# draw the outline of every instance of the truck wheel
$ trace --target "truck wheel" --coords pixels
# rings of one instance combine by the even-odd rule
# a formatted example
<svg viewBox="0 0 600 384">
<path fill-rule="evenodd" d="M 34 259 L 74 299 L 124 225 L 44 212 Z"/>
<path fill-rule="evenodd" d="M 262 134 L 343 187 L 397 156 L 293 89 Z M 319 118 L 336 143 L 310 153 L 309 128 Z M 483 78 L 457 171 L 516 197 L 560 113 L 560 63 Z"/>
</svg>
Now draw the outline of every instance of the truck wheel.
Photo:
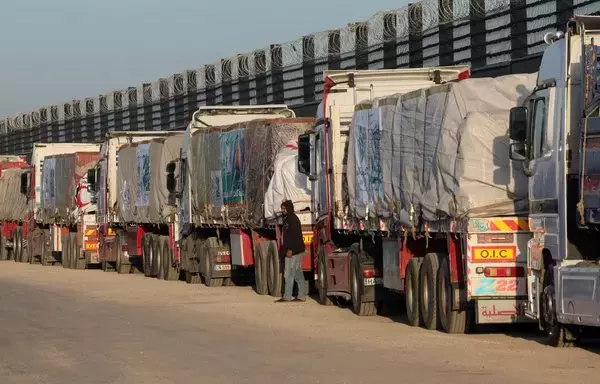
<svg viewBox="0 0 600 384">
<path fill-rule="evenodd" d="M 279 256 L 279 252 L 276 241 L 269 241 L 267 247 L 267 262 L 268 266 L 267 273 L 267 282 L 270 295 L 274 297 L 282 297 L 283 295 L 284 284 L 283 279 L 283 273 L 281 265 L 281 261 Z"/>
<path fill-rule="evenodd" d="M 168 281 L 174 281 L 178 280 L 179 276 L 179 269 L 175 266 L 174 253 L 172 249 L 169 244 L 169 238 L 165 237 L 163 241 L 163 263 L 164 279 Z"/>
<path fill-rule="evenodd" d="M 17 227 L 14 233 L 13 240 L 13 253 L 14 261 L 16 262 L 20 262 L 22 255 L 22 236 L 20 227 Z"/>
<path fill-rule="evenodd" d="M 20 262 L 22 263 L 26 263 L 29 261 L 30 255 L 30 249 L 29 240 L 28 238 L 24 238 L 22 233 L 22 228 L 20 228 L 21 230 L 20 242 L 21 244 L 21 252 L 20 250 L 21 255 Z"/>
<path fill-rule="evenodd" d="M 362 271 L 361 264 L 359 260 L 359 256 L 355 251 L 350 253 L 351 261 L 350 276 L 351 286 L 352 308 L 354 313 L 359 316 L 372 316 L 376 314 L 376 302 L 363 302 L 362 297 L 364 290 L 364 280 L 361 271 Z"/>
<path fill-rule="evenodd" d="M 123 262 L 123 247 L 124 243 L 122 234 L 117 233 L 116 238 L 116 270 L 118 274 L 129 274 L 131 271 L 131 264 Z"/>
<path fill-rule="evenodd" d="M 144 234 L 142 238 L 142 271 L 141 271 L 146 277 L 149 266 L 148 257 L 149 250 L 148 246 L 148 242 L 149 238 L 148 239 L 148 234 Z"/>
<path fill-rule="evenodd" d="M 65 268 L 69 268 L 69 260 L 68 255 L 70 251 L 69 238 L 70 237 L 63 237 L 61 243 L 62 247 L 61 258 L 61 263 L 64 269 Z"/>
<path fill-rule="evenodd" d="M 407 266 L 405 280 L 405 301 L 408 324 L 415 327 L 420 325 L 420 300 L 419 279 L 422 259 L 418 258 L 412 258 L 409 262 Z"/>
<path fill-rule="evenodd" d="M 223 285 L 223 278 L 213 278 L 212 273 L 216 264 L 214 260 L 215 253 L 211 249 L 217 244 L 216 239 L 210 237 L 204 244 L 203 250 L 204 270 L 204 284 L 208 287 L 219 287 Z"/>
<path fill-rule="evenodd" d="M 553 270 L 550 266 L 546 271 L 544 278 L 544 286 L 541 306 L 545 333 L 546 333 L 546 343 L 551 346 L 561 348 L 572 347 L 574 339 L 569 331 L 563 324 L 559 323 L 556 317 L 555 302 L 555 293 L 553 281 Z"/>
<path fill-rule="evenodd" d="M 153 236 L 152 267 L 152 277 L 160 278 L 160 274 L 162 258 L 161 236 L 155 235 Z"/>
<path fill-rule="evenodd" d="M 261 242 L 256 245 L 256 249 L 254 261 L 255 285 L 255 289 L 256 293 L 260 295 L 264 295 L 268 294 L 268 286 L 266 272 L 266 259 L 268 242 Z"/>
<path fill-rule="evenodd" d="M 333 304 L 332 300 L 327 296 L 327 281 L 326 262 L 326 258 L 325 251 L 323 247 L 318 247 L 318 277 L 316 282 L 315 280 L 315 285 L 317 289 L 318 297 L 318 301 L 321 305 L 328 306 Z"/>
<path fill-rule="evenodd" d="M 452 311 L 453 291 L 450 278 L 450 270 L 448 257 L 442 257 L 437 276 L 437 299 L 438 311 L 441 328 L 446 332 L 452 334 L 461 334 L 466 333 L 468 322 L 467 323 L 468 312 L 464 309 L 457 311 Z"/>
<path fill-rule="evenodd" d="M 145 254 L 143 258 L 144 266 L 143 264 L 144 275 L 147 277 L 151 277 L 153 272 L 153 263 L 154 241 L 154 235 L 149 233 L 144 235 L 145 240 L 145 244 L 144 251 L 145 249 Z"/>
<path fill-rule="evenodd" d="M 0 233 L 0 260 L 4 261 L 7 260 L 8 260 L 9 254 L 7 247 L 7 243 L 6 238 L 2 235 Z"/>
<path fill-rule="evenodd" d="M 33 246 L 35 239 L 33 236 L 32 232 L 29 232 L 29 241 L 28 241 L 30 249 L 30 254 L 29 263 L 33 265 L 34 264 L 36 264 L 36 256 L 34 253 L 34 248 Z"/>
<path fill-rule="evenodd" d="M 424 327 L 429 330 L 434 330 L 439 328 L 439 321 L 437 312 L 436 287 L 436 283 L 439 266 L 438 254 L 430 253 L 425 256 L 420 272 L 420 310 Z"/>
</svg>

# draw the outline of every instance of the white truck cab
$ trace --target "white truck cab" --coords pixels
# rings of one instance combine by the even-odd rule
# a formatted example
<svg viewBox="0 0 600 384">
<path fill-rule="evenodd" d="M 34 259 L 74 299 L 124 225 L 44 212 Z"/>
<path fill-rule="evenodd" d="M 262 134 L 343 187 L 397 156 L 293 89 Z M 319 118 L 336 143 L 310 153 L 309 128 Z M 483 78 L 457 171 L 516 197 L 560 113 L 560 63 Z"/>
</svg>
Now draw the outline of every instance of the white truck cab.
<svg viewBox="0 0 600 384">
<path fill-rule="evenodd" d="M 600 325 L 600 269 L 596 230 L 600 221 L 600 89 L 598 64 L 600 56 L 600 16 L 575 16 L 568 22 L 566 31 L 547 34 L 544 39 L 548 46 L 544 52 L 538 74 L 537 86 L 524 106 L 513 108 L 510 115 L 511 160 L 521 163 L 529 179 L 529 226 L 534 235 L 528 245 L 528 270 L 527 283 L 528 299 L 527 316 L 539 321 L 540 328 L 546 332 L 549 345 L 564 346 L 573 342 L 580 335 Z"/>
</svg>

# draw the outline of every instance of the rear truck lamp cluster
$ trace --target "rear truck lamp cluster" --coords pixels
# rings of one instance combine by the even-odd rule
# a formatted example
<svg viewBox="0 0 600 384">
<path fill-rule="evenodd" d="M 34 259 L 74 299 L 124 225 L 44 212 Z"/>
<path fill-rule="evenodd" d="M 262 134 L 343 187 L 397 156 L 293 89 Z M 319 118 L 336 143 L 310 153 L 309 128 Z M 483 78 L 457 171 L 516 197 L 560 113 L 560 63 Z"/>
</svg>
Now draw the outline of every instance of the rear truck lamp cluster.
<svg viewBox="0 0 600 384">
<path fill-rule="evenodd" d="M 485 277 L 492 278 L 522 277 L 525 275 L 524 267 L 517 266 L 513 267 L 476 267 L 476 274 L 481 274 L 483 273 Z"/>
<path fill-rule="evenodd" d="M 217 255 L 215 258 L 215 262 L 218 263 L 230 263 L 231 261 L 231 256 L 229 255 Z"/>
<path fill-rule="evenodd" d="M 500 234 L 477 234 L 477 240 L 479 244 L 512 244 L 514 241 L 514 233 L 502 233 Z"/>
<path fill-rule="evenodd" d="M 471 73 L 469 69 L 468 69 L 464 71 L 459 73 L 458 76 L 458 80 L 465 80 L 470 78 L 471 77 Z"/>
<path fill-rule="evenodd" d="M 380 271 L 378 269 L 374 268 L 368 268 L 363 270 L 363 277 L 366 278 L 380 277 L 381 275 Z"/>
</svg>

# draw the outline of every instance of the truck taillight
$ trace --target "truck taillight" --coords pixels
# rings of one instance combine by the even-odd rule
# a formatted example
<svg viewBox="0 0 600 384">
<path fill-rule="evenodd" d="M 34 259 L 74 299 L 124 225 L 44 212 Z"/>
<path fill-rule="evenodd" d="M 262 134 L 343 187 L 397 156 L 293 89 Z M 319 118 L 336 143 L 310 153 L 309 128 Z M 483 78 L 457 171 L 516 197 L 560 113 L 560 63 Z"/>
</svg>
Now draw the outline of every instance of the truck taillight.
<svg viewBox="0 0 600 384">
<path fill-rule="evenodd" d="M 484 270 L 484 277 L 495 277 L 499 278 L 514 277 L 524 277 L 524 267 L 485 267 Z"/>
<path fill-rule="evenodd" d="M 363 277 L 366 278 L 378 277 L 381 275 L 379 270 L 375 268 L 369 268 L 363 270 Z"/>
<path fill-rule="evenodd" d="M 479 244 L 512 244 L 514 241 L 514 233 L 502 233 L 500 234 L 477 234 L 477 240 Z"/>
<path fill-rule="evenodd" d="M 470 78 L 471 76 L 471 74 L 470 69 L 468 69 L 464 71 L 459 73 L 458 76 L 458 80 L 465 80 Z"/>
<path fill-rule="evenodd" d="M 216 256 L 215 258 L 215 262 L 218 263 L 230 263 L 231 261 L 231 256 L 229 255 L 222 255 L 220 256 Z"/>
</svg>

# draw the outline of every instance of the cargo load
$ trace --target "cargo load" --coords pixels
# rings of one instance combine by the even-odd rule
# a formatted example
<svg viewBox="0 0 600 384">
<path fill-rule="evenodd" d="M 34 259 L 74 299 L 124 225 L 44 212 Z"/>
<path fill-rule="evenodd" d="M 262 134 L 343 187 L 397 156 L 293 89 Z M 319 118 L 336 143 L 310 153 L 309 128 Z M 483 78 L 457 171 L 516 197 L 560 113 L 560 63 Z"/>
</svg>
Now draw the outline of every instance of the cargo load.
<svg viewBox="0 0 600 384">
<path fill-rule="evenodd" d="M 485 217 L 524 214 L 528 211 L 527 179 L 521 168 L 510 163 L 508 128 L 510 108 L 520 105 L 535 87 L 537 74 L 518 74 L 495 78 L 471 79 L 431 87 L 358 104 L 354 113 L 348 148 L 347 197 L 351 215 L 358 218 L 394 218 L 412 226 L 417 218 L 430 221 L 446 218 Z M 416 219 L 408 223 L 409 214 Z"/>
<path fill-rule="evenodd" d="M 244 226 L 259 226 L 264 224 L 265 212 L 272 214 L 273 210 L 279 211 L 280 202 L 266 201 L 273 206 L 267 210 L 265 206 L 265 196 L 274 172 L 274 165 L 277 153 L 289 143 L 297 140 L 298 135 L 310 130 L 315 120 L 311 118 L 295 118 L 291 119 L 279 119 L 257 120 L 225 126 L 206 128 L 193 133 L 190 145 L 191 150 L 187 164 L 190 182 L 192 215 L 195 222 L 209 224 L 213 223 L 234 224 Z"/>
<path fill-rule="evenodd" d="M 117 175 L 118 196 L 117 201 L 117 214 L 121 222 L 138 223 L 165 223 L 167 217 L 172 213 L 172 207 L 168 205 L 168 192 L 166 182 L 166 165 L 179 158 L 181 146 L 185 135 L 179 132 L 168 136 L 122 146 L 119 150 L 117 155 L 119 160 Z"/>
<path fill-rule="evenodd" d="M 0 204 L 0 221 L 19 221 L 24 219 L 27 209 L 27 197 L 21 191 L 21 175 L 29 171 L 25 168 L 9 168 L 0 170 L 0 200 L 3 204 Z"/>
<path fill-rule="evenodd" d="M 99 152 L 77 152 L 66 154 L 54 155 L 45 157 L 42 170 L 40 220 L 48 224 L 57 223 L 70 225 L 76 221 L 76 213 L 90 204 L 90 200 L 83 196 L 88 194 L 82 188 L 89 168 L 93 167 L 98 160 Z"/>
<path fill-rule="evenodd" d="M 265 195 L 264 216 L 267 219 L 273 219 L 281 209 L 281 203 L 285 200 L 291 200 L 294 204 L 295 211 L 298 212 L 311 209 L 310 182 L 308 177 L 297 170 L 298 143 L 297 138 L 284 146 L 277 155 L 273 165 L 274 172 Z"/>
</svg>

